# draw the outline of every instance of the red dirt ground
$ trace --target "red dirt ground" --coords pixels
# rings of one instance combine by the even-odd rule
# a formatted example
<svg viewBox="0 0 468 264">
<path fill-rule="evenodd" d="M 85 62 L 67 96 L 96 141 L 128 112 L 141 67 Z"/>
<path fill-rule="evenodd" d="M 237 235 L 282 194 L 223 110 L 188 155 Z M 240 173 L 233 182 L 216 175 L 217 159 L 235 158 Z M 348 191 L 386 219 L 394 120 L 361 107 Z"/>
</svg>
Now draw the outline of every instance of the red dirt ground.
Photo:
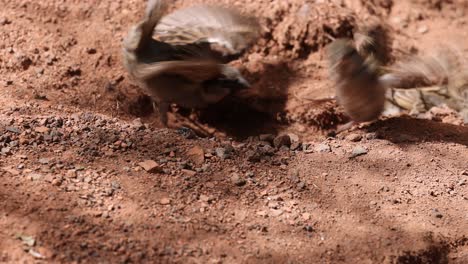
<svg viewBox="0 0 468 264">
<path fill-rule="evenodd" d="M 200 138 L 187 129 L 172 130 L 162 128 L 149 100 L 127 76 L 121 65 L 120 44 L 129 27 L 140 18 L 146 1 L 67 1 L 59 0 L 29 1 L 0 1 L 0 76 L 0 262 L 11 263 L 468 263 L 468 127 L 452 124 L 448 118 L 414 119 L 405 116 L 388 118 L 333 138 L 327 138 L 327 130 L 346 120 L 333 102 L 315 106 L 310 99 L 325 98 L 333 95 L 333 87 L 328 80 L 323 48 L 335 37 L 350 36 L 355 26 L 372 15 L 377 15 L 391 24 L 395 31 L 394 55 L 397 59 L 404 51 L 425 49 L 444 43 L 455 43 L 467 52 L 468 6 L 463 0 L 400 1 L 380 0 L 307 1 L 175 0 L 174 8 L 202 2 L 232 4 L 243 11 L 259 15 L 264 29 L 263 37 L 253 49 L 236 63 L 255 86 L 250 97 L 233 99 L 200 113 L 194 122 L 206 126 L 216 137 Z M 174 123 L 186 118 L 181 111 L 170 116 Z M 147 172 L 141 163 L 148 160 L 157 163 Z"/>
</svg>

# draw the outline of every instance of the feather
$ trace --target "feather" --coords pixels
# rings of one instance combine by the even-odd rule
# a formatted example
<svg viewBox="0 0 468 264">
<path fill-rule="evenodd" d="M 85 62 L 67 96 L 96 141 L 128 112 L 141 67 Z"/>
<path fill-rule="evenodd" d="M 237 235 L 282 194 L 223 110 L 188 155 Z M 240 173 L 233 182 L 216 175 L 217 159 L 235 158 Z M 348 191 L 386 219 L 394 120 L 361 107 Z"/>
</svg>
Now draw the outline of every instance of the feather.
<svg viewBox="0 0 468 264">
<path fill-rule="evenodd" d="M 156 26 L 154 34 L 155 38 L 167 43 L 174 45 L 184 45 L 188 43 L 207 43 L 212 44 L 212 48 L 217 51 L 223 53 L 224 56 L 240 54 L 246 49 L 259 37 L 260 29 L 259 23 L 255 18 L 242 15 L 236 11 L 231 9 L 217 6 L 200 5 L 178 10 L 162 18 L 159 24 Z"/>
</svg>

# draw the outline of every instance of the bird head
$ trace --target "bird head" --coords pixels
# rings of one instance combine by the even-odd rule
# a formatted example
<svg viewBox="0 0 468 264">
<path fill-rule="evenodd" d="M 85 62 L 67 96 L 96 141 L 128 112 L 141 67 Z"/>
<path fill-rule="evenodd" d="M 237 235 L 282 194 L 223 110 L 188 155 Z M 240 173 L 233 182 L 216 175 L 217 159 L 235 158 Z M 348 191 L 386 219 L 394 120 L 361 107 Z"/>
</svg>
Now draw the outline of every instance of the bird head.
<svg viewBox="0 0 468 264">
<path fill-rule="evenodd" d="M 328 59 L 333 75 L 344 76 L 349 76 L 356 72 L 360 70 L 364 64 L 364 60 L 359 54 L 351 41 L 347 39 L 338 39 L 331 44 L 327 47 Z"/>
<path fill-rule="evenodd" d="M 231 66 L 227 65 L 222 65 L 221 71 L 221 75 L 219 79 L 227 84 L 233 88 L 241 89 L 250 88 L 250 84 L 241 74 L 239 70 Z"/>
</svg>

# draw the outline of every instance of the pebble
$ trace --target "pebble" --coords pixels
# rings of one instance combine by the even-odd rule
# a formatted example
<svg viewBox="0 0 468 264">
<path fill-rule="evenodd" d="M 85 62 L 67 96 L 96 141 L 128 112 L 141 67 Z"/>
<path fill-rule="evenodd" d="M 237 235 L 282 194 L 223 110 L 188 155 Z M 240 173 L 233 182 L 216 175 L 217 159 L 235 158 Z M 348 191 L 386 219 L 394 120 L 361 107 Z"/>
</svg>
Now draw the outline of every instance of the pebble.
<svg viewBox="0 0 468 264">
<path fill-rule="evenodd" d="M 43 178 L 43 175 L 42 175 L 38 173 L 32 173 L 27 176 L 32 180 L 35 181 L 39 180 Z"/>
<path fill-rule="evenodd" d="M 86 48 L 86 52 L 89 54 L 96 54 L 97 50 L 94 48 Z"/>
<path fill-rule="evenodd" d="M 276 148 L 287 147 L 289 148 L 291 145 L 291 137 L 290 139 L 289 135 L 280 135 L 274 139 L 273 144 Z"/>
<path fill-rule="evenodd" d="M 240 174 L 236 173 L 232 173 L 231 176 L 231 182 L 237 186 L 242 187 L 240 186 L 244 186 L 247 182 L 245 179 L 240 176 Z"/>
<path fill-rule="evenodd" d="M 361 141 L 363 137 L 361 136 L 363 135 L 357 134 L 351 134 L 347 136 L 346 139 L 347 140 L 353 142 L 357 142 Z"/>
<path fill-rule="evenodd" d="M 322 144 L 317 145 L 315 149 L 316 152 L 322 153 L 331 152 L 332 150 L 330 145 L 322 143 Z"/>
<path fill-rule="evenodd" d="M 5 147 L 1 149 L 1 153 L 5 155 L 9 155 L 12 154 L 11 149 L 12 148 L 6 147 Z"/>
<path fill-rule="evenodd" d="M 428 26 L 426 25 L 422 25 L 424 26 L 420 26 L 418 29 L 418 33 L 423 34 L 427 33 L 429 30 Z"/>
<path fill-rule="evenodd" d="M 197 172 L 195 171 L 190 170 L 186 169 L 183 169 L 182 172 L 186 177 L 191 177 L 195 176 Z"/>
<path fill-rule="evenodd" d="M 261 141 L 270 142 L 268 143 L 273 143 L 274 139 L 275 139 L 274 135 L 270 134 L 263 134 L 259 136 L 259 140 Z"/>
<path fill-rule="evenodd" d="M 51 184 L 54 186 L 60 186 L 62 184 L 62 180 L 58 179 L 53 179 L 55 180 L 52 180 Z"/>
<path fill-rule="evenodd" d="M 39 163 L 45 165 L 49 163 L 49 159 L 45 158 L 40 158 L 39 161 Z"/>
<path fill-rule="evenodd" d="M 467 180 L 465 179 L 463 179 L 458 182 L 458 186 L 465 186 L 467 182 Z"/>
<path fill-rule="evenodd" d="M 193 139 L 197 138 L 197 136 L 195 132 L 191 129 L 190 128 L 182 127 L 177 130 L 177 132 L 183 136 L 184 138 L 189 139 Z"/>
<path fill-rule="evenodd" d="M 5 17 L 1 17 L 3 18 L 0 18 L 0 25 L 3 25 L 1 26 L 11 24 L 12 21 Z"/>
<path fill-rule="evenodd" d="M 376 133 L 367 133 L 365 136 L 366 139 L 369 140 L 374 140 L 378 138 L 378 134 Z"/>
<path fill-rule="evenodd" d="M 284 212 L 283 210 L 277 209 L 270 209 L 270 211 L 269 215 L 273 217 L 277 217 L 281 216 Z"/>
<path fill-rule="evenodd" d="M 40 127 L 36 127 L 35 130 L 36 132 L 41 133 L 45 133 L 49 132 L 50 129 L 48 127 L 42 126 Z"/>
<path fill-rule="evenodd" d="M 369 151 L 365 148 L 361 146 L 358 146 L 354 148 L 350 157 L 350 158 L 354 158 L 359 156 L 366 155 L 368 152 Z"/>
<path fill-rule="evenodd" d="M 257 211 L 256 215 L 257 214 L 259 216 L 263 217 L 267 217 L 268 216 L 268 212 L 266 211 Z"/>
<path fill-rule="evenodd" d="M 443 214 L 437 209 L 433 209 L 432 212 L 433 216 L 440 219 L 441 218 L 443 218 Z"/>
<path fill-rule="evenodd" d="M 231 156 L 229 152 L 229 151 L 224 148 L 216 148 L 215 151 L 217 156 L 222 160 L 229 159 Z"/>
<path fill-rule="evenodd" d="M 144 169 L 146 171 L 150 173 L 154 173 L 162 171 L 158 163 L 153 160 L 146 160 L 137 164 Z"/>
<path fill-rule="evenodd" d="M 160 204 L 163 205 L 169 205 L 171 202 L 172 201 L 168 198 L 163 198 L 160 200 Z"/>
<path fill-rule="evenodd" d="M 14 127 L 13 127 L 9 126 L 11 127 L 6 127 L 5 130 L 6 130 L 13 133 L 20 134 L 21 132 L 18 128 Z"/>
<path fill-rule="evenodd" d="M 195 164 L 199 166 L 203 164 L 205 160 L 205 153 L 202 147 L 198 146 L 194 146 L 194 147 L 190 149 L 187 153 L 188 158 Z"/>
<path fill-rule="evenodd" d="M 16 176 L 20 174 L 20 172 L 18 170 L 6 167 L 0 169 L 2 169 L 2 170 L 11 174 L 14 176 Z"/>
</svg>

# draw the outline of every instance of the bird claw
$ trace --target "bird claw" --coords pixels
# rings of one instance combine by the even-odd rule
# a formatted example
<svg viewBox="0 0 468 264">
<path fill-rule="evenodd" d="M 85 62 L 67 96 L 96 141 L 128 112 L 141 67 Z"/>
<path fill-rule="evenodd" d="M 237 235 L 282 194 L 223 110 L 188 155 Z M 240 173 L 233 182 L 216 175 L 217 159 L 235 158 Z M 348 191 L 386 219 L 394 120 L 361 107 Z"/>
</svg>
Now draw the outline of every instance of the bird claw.
<svg viewBox="0 0 468 264">
<path fill-rule="evenodd" d="M 359 123 L 354 121 L 351 121 L 345 124 L 341 125 L 340 125 L 337 127 L 336 134 L 339 134 L 345 131 L 348 131 L 354 129 L 356 125 L 359 125 Z"/>
</svg>

